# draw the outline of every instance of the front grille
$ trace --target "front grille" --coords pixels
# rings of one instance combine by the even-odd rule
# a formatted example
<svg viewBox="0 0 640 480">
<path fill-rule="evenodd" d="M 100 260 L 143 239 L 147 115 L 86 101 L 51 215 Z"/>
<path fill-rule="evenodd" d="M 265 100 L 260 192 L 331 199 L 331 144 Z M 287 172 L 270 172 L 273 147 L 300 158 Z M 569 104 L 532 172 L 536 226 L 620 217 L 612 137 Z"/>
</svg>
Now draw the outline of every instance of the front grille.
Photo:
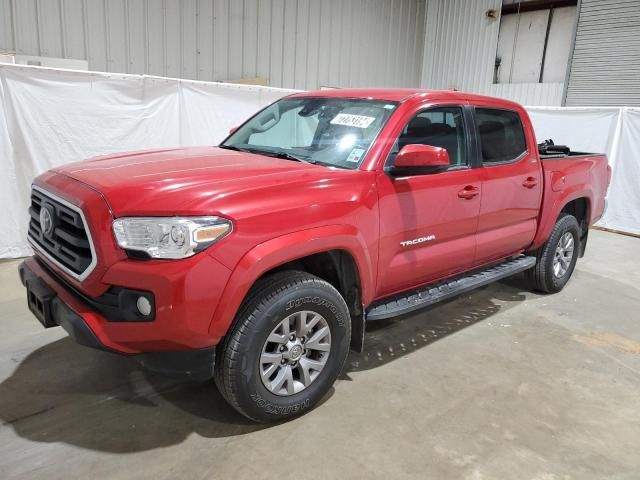
<svg viewBox="0 0 640 480">
<path fill-rule="evenodd" d="M 89 233 L 81 210 L 77 207 L 37 187 L 33 187 L 31 194 L 31 204 L 29 209 L 30 219 L 28 235 L 35 249 L 76 279 L 83 280 L 91 271 L 95 265 L 95 257 Z M 48 210 L 51 221 L 50 227 L 44 232 L 41 223 L 41 211 L 44 207 Z"/>
</svg>

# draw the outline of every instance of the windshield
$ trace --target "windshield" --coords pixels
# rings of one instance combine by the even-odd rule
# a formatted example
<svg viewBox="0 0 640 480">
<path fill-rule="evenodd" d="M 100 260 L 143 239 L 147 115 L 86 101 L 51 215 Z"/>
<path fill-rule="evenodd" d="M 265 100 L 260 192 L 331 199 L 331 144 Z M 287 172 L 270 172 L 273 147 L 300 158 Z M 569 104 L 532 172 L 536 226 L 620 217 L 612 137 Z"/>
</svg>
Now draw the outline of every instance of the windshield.
<svg viewBox="0 0 640 480">
<path fill-rule="evenodd" d="M 235 132 L 220 147 L 229 148 L 283 158 L 344 168 L 354 169 L 359 166 L 374 140 L 397 105 L 395 102 L 342 98 L 291 98 L 278 101 L 257 114 Z"/>
</svg>

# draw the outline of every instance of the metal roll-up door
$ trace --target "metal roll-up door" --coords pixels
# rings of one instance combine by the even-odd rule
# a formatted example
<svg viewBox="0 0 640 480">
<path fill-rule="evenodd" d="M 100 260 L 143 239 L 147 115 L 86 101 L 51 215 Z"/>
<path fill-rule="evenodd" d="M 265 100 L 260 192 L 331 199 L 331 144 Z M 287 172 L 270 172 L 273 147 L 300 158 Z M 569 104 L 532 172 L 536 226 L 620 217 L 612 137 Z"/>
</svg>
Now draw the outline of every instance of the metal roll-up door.
<svg viewBox="0 0 640 480">
<path fill-rule="evenodd" d="M 566 93 L 566 106 L 640 106 L 640 0 L 581 0 L 579 7 L 578 22 Z"/>
</svg>

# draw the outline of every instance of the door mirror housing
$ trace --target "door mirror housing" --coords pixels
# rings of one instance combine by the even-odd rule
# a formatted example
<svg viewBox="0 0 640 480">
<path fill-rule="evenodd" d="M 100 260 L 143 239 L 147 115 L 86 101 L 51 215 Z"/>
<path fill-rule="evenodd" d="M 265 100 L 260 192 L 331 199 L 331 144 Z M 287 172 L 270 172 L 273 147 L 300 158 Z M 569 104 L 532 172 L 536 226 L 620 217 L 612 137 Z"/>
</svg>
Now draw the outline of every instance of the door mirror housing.
<svg viewBox="0 0 640 480">
<path fill-rule="evenodd" d="M 448 153 L 446 149 L 429 145 L 415 144 L 410 144 L 404 146 L 396 156 L 394 165 L 384 168 L 391 176 L 407 176 L 434 173 L 447 168 L 450 164 Z"/>
<path fill-rule="evenodd" d="M 234 133 L 238 130 L 239 127 L 237 126 L 233 126 L 235 127 L 230 128 L 229 132 L 229 136 L 230 135 Z"/>
<path fill-rule="evenodd" d="M 450 162 L 448 153 L 446 149 L 428 145 L 414 144 L 410 144 L 404 146 L 396 156 L 392 172 L 399 174 L 429 173 L 435 170 L 440 170 L 449 166 Z"/>
</svg>

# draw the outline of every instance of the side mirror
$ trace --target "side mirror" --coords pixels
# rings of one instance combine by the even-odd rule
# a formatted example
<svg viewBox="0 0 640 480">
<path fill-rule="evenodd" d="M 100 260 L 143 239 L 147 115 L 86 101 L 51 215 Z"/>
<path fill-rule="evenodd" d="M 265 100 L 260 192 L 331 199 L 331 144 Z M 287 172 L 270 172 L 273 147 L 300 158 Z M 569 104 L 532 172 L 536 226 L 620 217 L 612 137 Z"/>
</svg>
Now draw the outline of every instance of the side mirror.
<svg viewBox="0 0 640 480">
<path fill-rule="evenodd" d="M 239 127 L 237 126 L 233 127 L 229 130 L 229 135 L 233 134 L 234 132 L 238 130 Z"/>
<path fill-rule="evenodd" d="M 410 144 L 403 147 L 397 155 L 394 164 L 394 169 L 422 169 L 432 167 L 447 167 L 450 163 L 448 153 L 446 149 L 428 145 L 414 144 Z"/>
</svg>

